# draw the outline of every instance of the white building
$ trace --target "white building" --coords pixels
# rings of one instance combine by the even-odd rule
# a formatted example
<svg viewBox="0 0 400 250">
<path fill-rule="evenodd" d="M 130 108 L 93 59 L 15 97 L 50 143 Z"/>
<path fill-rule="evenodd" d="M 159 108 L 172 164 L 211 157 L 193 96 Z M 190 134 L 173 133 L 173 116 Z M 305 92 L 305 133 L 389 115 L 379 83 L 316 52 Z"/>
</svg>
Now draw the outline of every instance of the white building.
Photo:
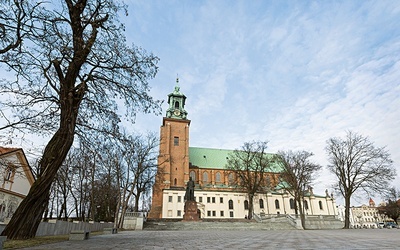
<svg viewBox="0 0 400 250">
<path fill-rule="evenodd" d="M 217 191 L 199 191 L 195 190 L 195 198 L 197 202 L 201 218 L 215 218 L 219 219 L 228 218 L 245 218 L 248 213 L 248 205 L 249 201 L 246 193 Z M 295 215 L 294 203 L 294 199 L 287 193 L 282 190 L 278 190 L 262 194 L 256 194 L 254 198 L 254 213 L 259 215 L 274 216 L 290 214 Z M 163 195 L 164 204 L 162 214 L 162 218 L 182 218 L 184 211 L 184 200 L 185 190 L 164 190 Z M 329 196 L 308 195 L 305 198 L 304 204 L 306 215 L 336 215 L 336 205 L 334 199 Z"/>
<path fill-rule="evenodd" d="M 22 148 L 8 148 L 0 147 L 0 173 L 3 178 L 1 179 L 0 194 L 0 222 L 7 223 L 12 216 L 19 205 L 29 192 L 30 188 L 34 181 L 33 175 Z"/>
<path fill-rule="evenodd" d="M 377 228 L 377 223 L 385 221 L 384 215 L 379 214 L 378 209 L 375 205 L 375 203 L 370 197 L 369 205 L 354 206 L 350 208 L 349 214 L 350 226 L 352 228 Z M 345 221 L 345 208 L 342 204 L 337 207 L 337 216 L 341 221 Z"/>
</svg>

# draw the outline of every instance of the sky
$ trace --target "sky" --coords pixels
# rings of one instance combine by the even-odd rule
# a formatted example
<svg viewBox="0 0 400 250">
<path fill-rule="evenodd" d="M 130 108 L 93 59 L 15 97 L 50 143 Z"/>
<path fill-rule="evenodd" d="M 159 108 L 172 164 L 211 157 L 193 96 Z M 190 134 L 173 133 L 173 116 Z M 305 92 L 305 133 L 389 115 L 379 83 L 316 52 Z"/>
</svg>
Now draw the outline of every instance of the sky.
<svg viewBox="0 0 400 250">
<path fill-rule="evenodd" d="M 269 140 L 269 151 L 273 153 L 279 150 L 306 150 L 315 153 L 313 160 L 325 167 L 328 163 L 325 148 L 327 139 L 334 137 L 344 138 L 348 129 L 367 137 L 378 147 L 386 146 L 400 174 L 400 41 L 400 1 L 217 1 L 129 1 L 129 15 L 124 19 L 129 41 L 152 52 L 160 58 L 158 75 L 151 82 L 153 97 L 164 100 L 173 91 L 177 74 L 181 90 L 187 97 L 186 108 L 190 121 L 190 146 L 229 149 L 239 148 L 244 142 L 255 140 Z M 148 129 L 158 132 L 163 117 L 148 117 L 139 116 L 134 128 L 140 131 Z M 322 193 L 332 185 L 333 177 L 325 168 L 315 182 L 316 192 Z M 368 203 L 367 197 L 361 196 L 355 203 Z M 393 184 L 400 188 L 398 176 Z M 168 107 L 164 103 L 163 116 Z"/>
<path fill-rule="evenodd" d="M 400 75 L 400 0 L 362 1 L 296 1 L 292 0 L 256 1 L 224 1 L 220 0 L 202 1 L 162 1 L 145 0 L 141 1 L 127 1 L 129 15 L 121 19 L 125 23 L 128 43 L 133 43 L 160 57 L 158 74 L 150 83 L 152 97 L 165 101 L 162 116 L 148 115 L 138 115 L 136 123 L 128 129 L 138 132 L 153 131 L 158 132 L 167 108 L 167 95 L 173 91 L 178 76 L 180 89 L 187 97 L 185 108 L 191 121 L 190 128 L 190 146 L 229 149 L 237 149 L 246 142 L 257 140 L 269 141 L 269 152 L 274 153 L 280 150 L 306 150 L 315 153 L 313 160 L 325 167 L 328 163 L 325 148 L 327 139 L 334 137 L 344 137 L 348 129 L 367 137 L 378 147 L 387 146 L 399 174 L 393 184 L 400 188 Z M 333 177 L 324 167 L 315 183 L 315 192 L 322 194 L 333 185 Z M 366 204 L 369 198 L 361 195 L 354 203 Z"/>
</svg>

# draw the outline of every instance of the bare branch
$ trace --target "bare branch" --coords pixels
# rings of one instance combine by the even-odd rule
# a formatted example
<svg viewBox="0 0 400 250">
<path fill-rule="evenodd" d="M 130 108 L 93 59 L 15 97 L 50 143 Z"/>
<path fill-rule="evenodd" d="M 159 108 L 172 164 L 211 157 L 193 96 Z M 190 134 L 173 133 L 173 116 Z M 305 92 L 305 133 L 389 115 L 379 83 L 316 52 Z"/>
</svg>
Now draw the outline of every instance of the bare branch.
<svg viewBox="0 0 400 250">
<path fill-rule="evenodd" d="M 330 164 L 327 169 L 337 177 L 337 182 L 335 186 L 345 198 L 346 207 L 345 216 L 345 227 L 349 229 L 349 215 L 350 199 L 353 194 L 357 192 L 372 193 L 382 193 L 386 191 L 390 181 L 395 177 L 396 172 L 389 154 L 384 147 L 380 148 L 376 147 L 370 142 L 368 138 L 352 132 L 348 131 L 345 139 L 337 138 L 332 138 L 328 140 L 326 150 Z"/>
</svg>

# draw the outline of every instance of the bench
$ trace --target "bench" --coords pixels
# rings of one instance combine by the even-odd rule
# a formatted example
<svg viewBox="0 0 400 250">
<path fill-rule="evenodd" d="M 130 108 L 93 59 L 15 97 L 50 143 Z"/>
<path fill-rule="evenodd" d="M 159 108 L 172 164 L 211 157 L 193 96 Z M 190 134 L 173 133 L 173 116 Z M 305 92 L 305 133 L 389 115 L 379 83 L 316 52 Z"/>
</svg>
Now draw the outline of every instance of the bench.
<svg viewBox="0 0 400 250">
<path fill-rule="evenodd" d="M 85 230 L 72 230 L 69 235 L 69 240 L 84 240 L 89 239 L 90 232 Z"/>
<path fill-rule="evenodd" d="M 116 228 L 104 228 L 103 231 L 104 234 L 116 234 L 118 233 L 118 229 Z"/>
</svg>

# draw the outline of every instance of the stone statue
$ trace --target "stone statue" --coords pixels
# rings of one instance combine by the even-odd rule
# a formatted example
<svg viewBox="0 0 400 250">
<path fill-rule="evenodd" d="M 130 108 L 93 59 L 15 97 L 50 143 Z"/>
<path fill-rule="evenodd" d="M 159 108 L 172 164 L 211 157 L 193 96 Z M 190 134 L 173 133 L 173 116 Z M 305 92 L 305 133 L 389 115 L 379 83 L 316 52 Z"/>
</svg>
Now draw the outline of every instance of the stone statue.
<svg viewBox="0 0 400 250">
<path fill-rule="evenodd" d="M 188 201 L 195 201 L 194 192 L 194 182 L 190 176 L 188 183 L 187 181 L 187 184 L 185 196 L 185 200 Z"/>
</svg>

